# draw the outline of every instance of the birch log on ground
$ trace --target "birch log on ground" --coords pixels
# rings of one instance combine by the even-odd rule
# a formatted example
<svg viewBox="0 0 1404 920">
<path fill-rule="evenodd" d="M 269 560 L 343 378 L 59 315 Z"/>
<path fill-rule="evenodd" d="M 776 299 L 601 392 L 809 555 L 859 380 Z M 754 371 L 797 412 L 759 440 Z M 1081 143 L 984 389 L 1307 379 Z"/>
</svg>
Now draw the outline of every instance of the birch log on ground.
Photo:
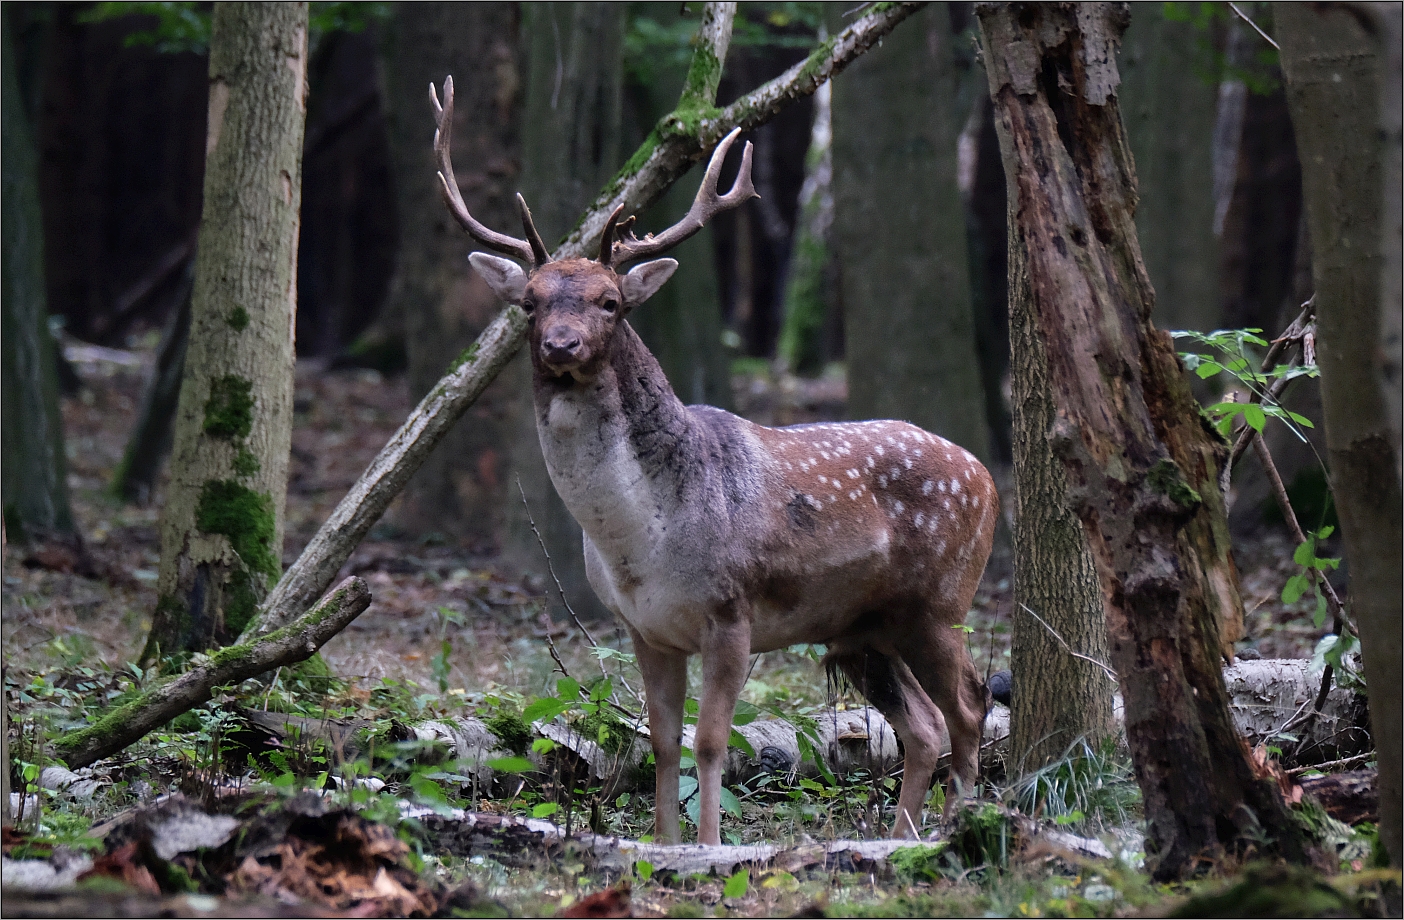
<svg viewBox="0 0 1404 920">
<path fill-rule="evenodd" d="M 527 316 L 518 308 L 510 305 L 487 327 L 458 363 L 418 406 L 335 509 L 292 566 L 285 573 L 245 631 L 245 639 L 277 629 L 323 594 L 351 553 L 437 443 L 499 373 L 524 340 Z M 877 6 L 784 73 L 725 107 L 682 107 L 663 117 L 617 176 L 601 192 L 569 236 L 551 256 L 555 259 L 578 257 L 593 250 L 611 213 L 622 204 L 629 212 L 644 210 L 734 128 L 752 129 L 771 119 L 785 104 L 812 93 L 925 4 L 917 1 Z M 729 36 L 730 28 L 703 35 L 695 55 L 711 55 L 718 70 L 727 53 L 721 34 Z"/>
<path fill-rule="evenodd" d="M 95 723 L 61 737 L 55 744 L 55 753 L 72 769 L 78 769 L 125 748 L 149 731 L 211 698 L 215 687 L 247 679 L 273 669 L 308 659 L 368 607 L 372 596 L 361 578 L 351 577 L 324 601 L 285 627 L 254 641 L 225 647 L 182 674 L 162 682 L 130 702 L 109 711 Z"/>
</svg>

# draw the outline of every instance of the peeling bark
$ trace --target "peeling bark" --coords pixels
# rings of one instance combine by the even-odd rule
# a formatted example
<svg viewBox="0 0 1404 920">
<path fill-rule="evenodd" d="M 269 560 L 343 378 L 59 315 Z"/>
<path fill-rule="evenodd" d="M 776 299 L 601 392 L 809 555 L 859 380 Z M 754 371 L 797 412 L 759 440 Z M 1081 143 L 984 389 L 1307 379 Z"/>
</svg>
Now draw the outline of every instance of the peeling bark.
<svg viewBox="0 0 1404 920">
<path fill-rule="evenodd" d="M 1134 168 L 1117 102 L 1116 48 L 1129 16 L 1125 4 L 982 4 L 978 7 L 985 58 L 1015 220 L 1014 236 L 1027 254 L 1031 292 L 1058 412 L 1048 436 L 1068 475 L 1071 505 L 1084 526 L 1101 581 L 1112 657 L 1125 699 L 1127 730 L 1149 827 L 1148 851 L 1157 879 L 1183 878 L 1202 861 L 1257 848 L 1298 862 L 1308 857 L 1307 845 L 1275 786 L 1256 779 L 1230 715 L 1220 664 L 1227 644 L 1241 632 L 1242 611 L 1222 500 L 1215 483 L 1226 449 L 1202 420 L 1170 338 L 1149 322 L 1154 295 L 1140 255 L 1134 223 L 1136 189 Z"/>
</svg>

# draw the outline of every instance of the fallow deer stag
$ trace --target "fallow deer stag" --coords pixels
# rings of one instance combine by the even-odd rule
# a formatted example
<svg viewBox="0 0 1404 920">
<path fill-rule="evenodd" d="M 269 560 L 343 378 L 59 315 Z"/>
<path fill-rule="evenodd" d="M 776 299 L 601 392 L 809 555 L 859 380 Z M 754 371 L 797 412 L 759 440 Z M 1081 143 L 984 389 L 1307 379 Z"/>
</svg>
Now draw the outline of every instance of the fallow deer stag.
<svg viewBox="0 0 1404 920">
<path fill-rule="evenodd" d="M 605 230 L 597 259 L 551 260 L 519 195 L 525 240 L 490 231 L 469 214 L 454 179 L 449 150 L 453 98 L 450 78 L 441 108 L 431 86 L 439 126 L 435 146 L 443 194 L 452 213 L 476 242 L 513 258 L 473 253 L 470 262 L 500 298 L 527 311 L 537 431 L 553 484 L 583 530 L 587 576 L 599 599 L 627 625 L 645 683 L 650 734 L 656 761 L 656 838 L 679 843 L 679 769 L 688 655 L 703 655 L 703 690 L 694 748 L 700 791 L 699 843 L 718 845 L 721 772 L 736 701 L 746 679 L 749 655 L 801 643 L 827 644 L 826 664 L 841 671 L 889 721 L 905 747 L 905 769 L 893 835 L 916 836 L 946 726 L 954 758 L 948 810 L 974 780 L 987 696 L 959 631 L 991 549 L 999 499 L 990 475 L 970 452 L 901 420 L 765 428 L 713 407 L 682 405 L 656 361 L 624 318 L 663 285 L 678 265 L 667 257 L 623 267 L 668 250 L 700 229 L 710 217 L 756 197 L 750 178 L 752 147 L 745 144 L 739 175 L 729 193 L 717 195 L 718 173 L 738 130 L 718 143 L 692 208 L 681 222 L 657 236 L 634 237 L 616 209 Z"/>
</svg>

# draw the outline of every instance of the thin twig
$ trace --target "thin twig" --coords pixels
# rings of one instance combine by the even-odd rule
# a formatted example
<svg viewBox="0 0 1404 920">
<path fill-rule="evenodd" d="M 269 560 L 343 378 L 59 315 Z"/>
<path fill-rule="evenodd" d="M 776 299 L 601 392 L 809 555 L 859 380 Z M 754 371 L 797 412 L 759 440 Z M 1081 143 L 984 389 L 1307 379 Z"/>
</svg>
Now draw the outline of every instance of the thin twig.
<svg viewBox="0 0 1404 920">
<path fill-rule="evenodd" d="M 1234 3 L 1230 2 L 1229 5 L 1233 12 L 1246 22 L 1266 41 L 1275 49 L 1281 51 L 1279 44 L 1273 39 L 1249 17 Z"/>
<path fill-rule="evenodd" d="M 569 612 L 571 609 L 568 601 L 565 597 L 563 589 L 556 575 L 543 539 L 536 526 L 518 476 L 517 483 L 527 514 L 530 526 L 546 559 L 549 571 L 555 582 L 563 603 Z M 556 663 L 559 670 L 565 677 L 571 677 L 554 643 L 549 622 L 548 613 L 548 626 L 544 631 L 550 654 Z M 603 661 L 600 662 L 603 671 Z"/>
<path fill-rule="evenodd" d="M 1113 683 L 1117 682 L 1116 674 L 1109 666 L 1102 662 L 1074 651 L 1059 633 L 1041 617 L 1021 601 L 1019 606 L 1046 628 L 1071 656 L 1088 662 L 1100 668 Z"/>
<path fill-rule="evenodd" d="M 1312 765 L 1301 766 L 1283 771 L 1287 776 L 1296 776 L 1303 773 L 1328 767 L 1346 766 L 1367 761 L 1377 753 L 1372 751 L 1345 758 Z"/>
</svg>

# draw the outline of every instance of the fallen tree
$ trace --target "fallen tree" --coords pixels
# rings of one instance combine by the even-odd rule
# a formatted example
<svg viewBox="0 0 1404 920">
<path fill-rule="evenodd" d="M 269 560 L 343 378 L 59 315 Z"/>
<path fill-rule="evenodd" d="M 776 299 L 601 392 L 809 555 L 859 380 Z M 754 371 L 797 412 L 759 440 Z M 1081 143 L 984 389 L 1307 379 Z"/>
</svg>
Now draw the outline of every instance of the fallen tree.
<svg viewBox="0 0 1404 920">
<path fill-rule="evenodd" d="M 63 736 L 55 744 L 55 754 L 72 769 L 81 768 L 122 749 L 169 720 L 210 699 L 216 687 L 250 678 L 271 670 L 308 659 L 368 607 L 372 598 L 364 580 L 351 576 L 318 605 L 289 624 L 261 638 L 220 649 L 178 676 L 168 678 L 129 702 L 111 710 L 93 724 Z"/>
</svg>

